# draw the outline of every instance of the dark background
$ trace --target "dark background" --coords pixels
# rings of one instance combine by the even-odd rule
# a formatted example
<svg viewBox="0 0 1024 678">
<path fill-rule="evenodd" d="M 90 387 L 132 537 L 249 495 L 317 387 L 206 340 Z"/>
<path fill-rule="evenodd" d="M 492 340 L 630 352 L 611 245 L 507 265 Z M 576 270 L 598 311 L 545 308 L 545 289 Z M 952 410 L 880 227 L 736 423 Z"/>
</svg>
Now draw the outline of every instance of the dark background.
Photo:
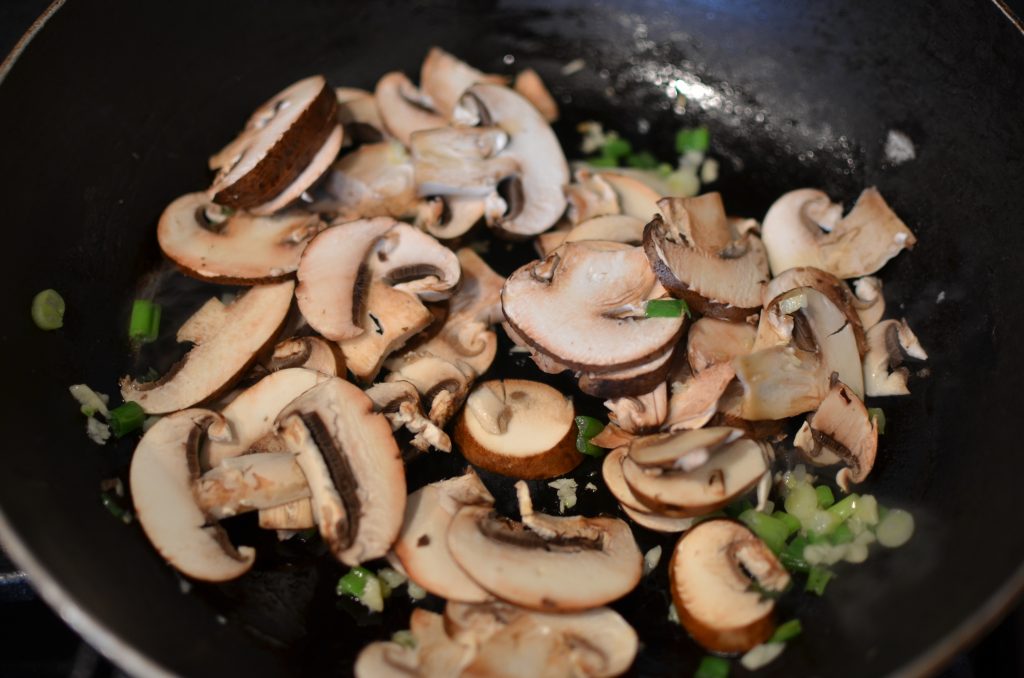
<svg viewBox="0 0 1024 678">
<path fill-rule="evenodd" d="M 30 586 L 0 552 L 0 676 L 119 676 L 123 674 L 99 656 L 35 596 Z M 956 656 L 941 678 L 968 678 L 996 676 L 1024 676 L 1024 608 L 1018 607 L 997 627 L 968 651 Z M 42 0 L 3 0 L 0 4 L 0 54 L 6 54 L 49 3 Z M 1014 0 L 1007 3 L 1019 16 L 1024 12 L 1024 0 Z M 1024 50 L 1024 36 L 1020 47 Z"/>
</svg>

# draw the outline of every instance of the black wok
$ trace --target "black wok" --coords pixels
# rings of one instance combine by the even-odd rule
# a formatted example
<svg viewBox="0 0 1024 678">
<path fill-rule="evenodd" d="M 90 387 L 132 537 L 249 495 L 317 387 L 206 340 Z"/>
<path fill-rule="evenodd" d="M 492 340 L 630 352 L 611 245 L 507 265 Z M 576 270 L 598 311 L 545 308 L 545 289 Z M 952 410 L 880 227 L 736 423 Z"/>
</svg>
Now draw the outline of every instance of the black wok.
<svg viewBox="0 0 1024 678">
<path fill-rule="evenodd" d="M 408 606 L 392 605 L 383 624 L 350 614 L 332 593 L 339 567 L 305 551 L 288 560 L 272 550 L 248 577 L 224 588 L 181 590 L 179 577 L 159 559 L 138 528 L 112 519 L 97 499 L 100 481 L 124 469 L 132 443 L 93 447 L 66 386 L 82 382 L 116 394 L 115 378 L 141 366 L 129 351 L 125 329 L 129 304 L 141 280 L 161 263 L 154 235 L 155 219 L 170 199 L 208 184 L 205 155 L 231 137 L 254 106 L 299 76 L 322 71 L 335 84 L 369 87 L 387 69 L 415 71 L 428 46 L 438 43 L 484 69 L 501 72 L 528 65 L 538 69 L 564 104 L 563 138 L 571 139 L 575 121 L 596 117 L 640 141 L 638 120 L 651 124 L 646 146 L 658 152 L 682 123 L 707 122 L 724 169 L 719 184 L 731 212 L 759 217 L 773 198 L 792 187 L 819 186 L 849 204 L 864 185 L 877 185 L 920 238 L 916 249 L 892 262 L 883 272 L 892 315 L 906 316 L 931 355 L 929 376 L 915 379 L 912 397 L 882 402 L 890 423 L 873 476 L 865 486 L 885 503 L 913 509 L 919 526 L 915 538 L 900 551 L 874 553 L 866 565 L 844 569 L 822 600 L 792 596 L 782 602 L 783 615 L 799 615 L 806 631 L 764 675 L 927 674 L 996 619 L 1024 586 L 1024 533 L 1018 522 L 1024 463 L 1017 432 L 1021 354 L 1024 252 L 1022 162 L 1024 139 L 1024 37 L 995 5 L 984 2 L 626 1 L 465 2 L 437 0 L 405 3 L 379 0 L 373 3 L 170 2 L 158 3 L 72 2 L 56 11 L 16 61 L 0 87 L 0 191 L 8 264 L 0 341 L 6 372 L 0 530 L 6 548 L 68 622 L 130 672 L 196 674 L 347 673 L 360 646 L 406 625 Z M 616 606 L 636 624 L 645 645 L 633 669 L 637 675 L 689 675 L 703 652 L 667 622 L 664 571 Z M 44 334 L 32 324 L 27 307 L 34 293 L 49 286 L 61 291 L 69 303 L 64 330 Z M 899 166 L 887 161 L 882 145 L 890 129 L 904 132 L 914 142 L 917 158 Z M 457 468 L 457 461 L 424 459 L 411 472 L 414 484 Z M 672 81 L 689 98 L 684 116 L 672 112 Z M 610 502 L 580 497 L 583 513 L 613 510 Z M 559 74 L 563 63 L 585 58 L 587 69 L 570 77 Z M 529 365 L 509 362 L 498 373 L 537 373 Z M 673 541 L 640 531 L 641 547 Z M 498 268 L 514 265 L 515 251 Z"/>
</svg>

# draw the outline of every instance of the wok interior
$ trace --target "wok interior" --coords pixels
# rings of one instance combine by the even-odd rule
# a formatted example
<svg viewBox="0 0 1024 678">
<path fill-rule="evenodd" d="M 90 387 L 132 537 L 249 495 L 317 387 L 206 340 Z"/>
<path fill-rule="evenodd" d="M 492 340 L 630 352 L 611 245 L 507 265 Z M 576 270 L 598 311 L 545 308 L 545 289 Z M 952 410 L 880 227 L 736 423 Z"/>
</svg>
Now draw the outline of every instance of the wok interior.
<svg viewBox="0 0 1024 678">
<path fill-rule="evenodd" d="M 235 584 L 182 594 L 178 578 L 149 546 L 136 525 L 124 527 L 99 506 L 98 483 L 127 465 L 132 443 L 93 447 L 66 386 L 83 382 L 114 395 L 116 377 L 142 367 L 129 354 L 125 329 L 132 296 L 160 262 L 152 226 L 166 203 L 209 182 L 204 159 L 235 133 L 254 105 L 306 73 L 323 72 L 333 84 L 370 87 L 378 75 L 396 67 L 414 75 L 429 45 L 438 44 L 488 72 L 534 66 L 550 85 L 565 114 L 557 128 L 568 149 L 576 148 L 575 122 L 594 118 L 668 160 L 674 131 L 683 124 L 708 123 L 723 173 L 717 186 L 731 212 L 760 218 L 773 198 L 794 187 L 817 186 L 849 205 L 863 186 L 877 185 L 921 240 L 916 249 L 890 263 L 882 273 L 892 315 L 905 315 L 928 351 L 930 376 L 912 381 L 912 397 L 882 402 L 889 424 L 867 492 L 915 512 L 918 534 L 900 551 L 874 550 L 867 566 L 844 569 L 822 600 L 792 595 L 781 602 L 780 619 L 799 614 L 806 632 L 764 675 L 879 674 L 907 664 L 961 624 L 1021 568 L 1024 536 L 1007 518 L 1018 513 L 1016 483 L 1024 469 L 1013 426 L 1018 356 L 1022 195 L 1015 152 L 1022 147 L 1022 53 L 1019 38 L 994 8 L 948 8 L 905 21 L 907 7 L 872 1 L 837 12 L 816 3 L 623 2 L 597 5 L 551 1 L 540 3 L 383 2 L 362 4 L 179 3 L 109 7 L 72 3 L 59 10 L 0 87 L 0 120 L 7 135 L 0 163 L 11 267 L 5 303 L 9 395 L 22 405 L 5 410 L 9 435 L 0 487 L 3 514 L 36 564 L 37 586 L 54 603 L 50 577 L 98 624 L 166 668 L 187 675 L 244 670 L 256 676 L 292 670 L 348 672 L 360 647 L 406 625 L 408 604 L 389 604 L 382 625 L 348 609 L 333 593 L 339 567 L 310 553 L 284 555 L 265 548 L 256 571 Z M 639 675 L 690 674 L 703 653 L 667 620 L 667 588 L 663 568 L 615 607 L 636 626 L 645 645 L 634 668 Z M 28 299 L 46 286 L 61 290 L 69 306 L 63 331 L 43 334 L 29 320 Z M 457 459 L 434 454 L 410 470 L 410 488 L 460 470 Z M 914 140 L 917 159 L 898 166 L 885 162 L 883 142 L 893 128 Z M 496 364 L 494 376 L 541 376 L 525 359 Z M 496 249 L 489 261 L 507 274 L 527 253 Z M 614 511 L 614 502 L 580 492 L 580 512 Z M 498 509 L 511 511 L 511 482 L 485 478 L 507 503 Z M 674 541 L 637 529 L 641 549 Z M 560 67 L 577 58 L 587 62 L 583 72 L 564 77 Z M 555 510 L 554 490 L 534 493 L 543 510 Z M 108 652 L 110 639 L 91 635 Z"/>
</svg>

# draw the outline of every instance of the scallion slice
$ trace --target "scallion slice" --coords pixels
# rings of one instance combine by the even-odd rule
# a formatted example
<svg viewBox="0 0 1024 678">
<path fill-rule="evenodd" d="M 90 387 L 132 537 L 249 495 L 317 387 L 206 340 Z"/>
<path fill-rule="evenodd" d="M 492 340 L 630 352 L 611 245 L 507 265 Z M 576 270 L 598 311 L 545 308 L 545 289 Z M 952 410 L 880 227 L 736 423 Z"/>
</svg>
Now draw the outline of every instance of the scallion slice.
<svg viewBox="0 0 1024 678">
<path fill-rule="evenodd" d="M 141 299 L 136 299 L 133 303 L 129 327 L 129 336 L 131 340 L 143 343 L 153 342 L 158 336 L 162 311 L 161 306 L 149 300 Z"/>
<path fill-rule="evenodd" d="M 801 523 L 797 518 L 783 511 L 775 511 L 772 515 L 772 517 L 782 522 L 786 526 L 788 533 L 787 537 L 799 532 L 801 528 Z"/>
<path fill-rule="evenodd" d="M 577 450 L 581 453 L 589 456 L 600 457 L 605 454 L 605 449 L 591 443 L 590 439 L 599 434 L 605 428 L 604 424 L 595 418 L 584 415 L 575 417 L 575 423 L 578 430 L 578 434 L 576 444 Z"/>
<path fill-rule="evenodd" d="M 814 593 L 819 596 L 823 595 L 827 585 L 834 575 L 831 571 L 825 568 L 817 566 L 811 566 L 809 572 L 805 590 Z"/>
<path fill-rule="evenodd" d="M 829 487 L 825 485 L 820 485 L 814 488 L 817 495 L 817 501 L 819 508 L 826 509 L 835 504 L 835 498 L 833 493 Z"/>
<path fill-rule="evenodd" d="M 339 580 L 336 587 L 336 593 L 339 595 L 348 595 L 359 599 L 363 594 L 366 588 L 367 581 L 375 576 L 365 568 L 356 566 L 350 569 L 349 572 L 342 576 Z"/>
<path fill-rule="evenodd" d="M 756 510 L 747 510 L 739 515 L 739 520 L 745 524 L 776 554 L 782 551 L 790 533 L 786 525 L 778 519 Z"/>
<path fill-rule="evenodd" d="M 885 434 L 886 420 L 884 412 L 881 408 L 870 407 L 872 408 L 867 408 L 869 419 L 876 423 L 878 433 L 883 435 Z"/>
<path fill-rule="evenodd" d="M 680 299 L 658 299 L 646 301 L 645 312 L 647 318 L 673 318 L 683 316 L 692 317 L 690 310 L 686 302 Z"/>
<path fill-rule="evenodd" d="M 857 507 L 860 497 L 856 494 L 851 494 L 826 509 L 830 512 L 834 514 L 844 521 L 852 516 Z"/>
<path fill-rule="evenodd" d="M 641 169 L 654 169 L 658 167 L 658 160 L 648 151 L 642 151 L 642 152 L 631 154 L 626 157 L 626 164 L 630 167 Z"/>
<path fill-rule="evenodd" d="M 600 151 L 603 158 L 618 160 L 627 156 L 632 152 L 632 144 L 626 139 L 616 136 L 608 139 Z"/>
<path fill-rule="evenodd" d="M 146 417 L 145 413 L 142 407 L 135 402 L 127 402 L 122 405 L 109 411 L 108 422 L 114 435 L 119 438 L 131 432 L 141 428 Z"/>
<path fill-rule="evenodd" d="M 774 633 L 768 642 L 773 643 L 784 643 L 800 635 L 802 631 L 802 625 L 799 619 L 793 619 L 784 623 L 777 627 Z"/>
<path fill-rule="evenodd" d="M 780 562 L 791 572 L 807 572 L 811 567 L 804 558 L 804 548 L 808 545 L 808 541 L 805 537 L 797 536 L 779 555 Z"/>
<path fill-rule="evenodd" d="M 62 327 L 64 314 L 66 309 L 65 302 L 59 293 L 52 289 L 46 289 L 36 294 L 33 299 L 31 307 L 31 316 L 36 325 L 42 330 L 54 330 Z"/>
<path fill-rule="evenodd" d="M 676 150 L 679 154 L 683 154 L 689 151 L 696 151 L 703 152 L 707 150 L 709 146 L 709 132 L 706 127 L 702 127 L 680 129 L 676 135 L 675 142 Z"/>
<path fill-rule="evenodd" d="M 727 678 L 730 672 L 730 662 L 726 659 L 714 656 L 705 656 L 701 661 L 693 678 Z"/>
</svg>

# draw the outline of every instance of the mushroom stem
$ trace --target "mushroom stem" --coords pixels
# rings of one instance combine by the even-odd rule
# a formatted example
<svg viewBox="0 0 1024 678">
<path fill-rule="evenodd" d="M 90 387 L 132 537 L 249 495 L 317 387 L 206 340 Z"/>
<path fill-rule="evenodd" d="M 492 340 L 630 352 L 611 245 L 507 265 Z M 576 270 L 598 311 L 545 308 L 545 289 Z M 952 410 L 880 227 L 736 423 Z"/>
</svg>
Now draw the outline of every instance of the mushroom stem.
<svg viewBox="0 0 1024 678">
<path fill-rule="evenodd" d="M 196 482 L 195 491 L 198 505 L 208 515 L 218 520 L 249 511 L 273 507 L 309 497 L 310 491 L 305 477 L 292 453 L 258 453 L 223 459 L 219 466 L 202 475 Z"/>
</svg>

